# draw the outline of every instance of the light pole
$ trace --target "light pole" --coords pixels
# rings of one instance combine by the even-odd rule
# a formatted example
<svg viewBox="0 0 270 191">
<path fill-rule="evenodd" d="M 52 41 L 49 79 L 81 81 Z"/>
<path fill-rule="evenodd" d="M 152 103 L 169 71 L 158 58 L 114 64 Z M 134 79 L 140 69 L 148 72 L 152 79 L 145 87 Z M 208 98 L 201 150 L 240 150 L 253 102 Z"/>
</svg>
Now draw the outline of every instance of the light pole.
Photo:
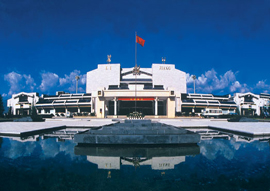
<svg viewBox="0 0 270 191">
<path fill-rule="evenodd" d="M 194 80 L 194 95 L 195 93 L 195 84 L 196 76 L 194 75 L 192 75 L 192 79 Z"/>
<path fill-rule="evenodd" d="M 76 93 L 77 95 L 78 87 L 78 80 L 81 78 L 78 76 L 75 77 L 76 81 Z"/>
</svg>

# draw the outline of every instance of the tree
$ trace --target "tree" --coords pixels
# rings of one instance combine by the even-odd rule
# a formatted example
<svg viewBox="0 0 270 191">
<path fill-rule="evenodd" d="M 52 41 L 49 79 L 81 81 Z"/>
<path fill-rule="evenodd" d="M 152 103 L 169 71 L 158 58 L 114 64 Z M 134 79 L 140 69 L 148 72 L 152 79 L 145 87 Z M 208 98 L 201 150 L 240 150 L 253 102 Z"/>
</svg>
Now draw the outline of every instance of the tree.
<svg viewBox="0 0 270 191">
<path fill-rule="evenodd" d="M 3 114 L 5 110 L 4 106 L 3 101 L 2 95 L 0 95 L 0 117 L 3 117 Z"/>
<path fill-rule="evenodd" d="M 35 105 L 34 107 L 34 103 L 33 101 L 31 108 L 31 114 L 30 112 L 31 117 L 34 122 L 41 121 L 45 121 L 41 116 L 37 114 L 37 111 Z"/>
<path fill-rule="evenodd" d="M 7 118 L 12 118 L 13 114 L 12 111 L 12 107 L 10 106 L 7 114 Z"/>
<path fill-rule="evenodd" d="M 38 115 L 37 112 L 36 108 L 32 102 L 31 111 L 30 109 L 30 114 L 32 117 L 36 117 Z"/>
</svg>

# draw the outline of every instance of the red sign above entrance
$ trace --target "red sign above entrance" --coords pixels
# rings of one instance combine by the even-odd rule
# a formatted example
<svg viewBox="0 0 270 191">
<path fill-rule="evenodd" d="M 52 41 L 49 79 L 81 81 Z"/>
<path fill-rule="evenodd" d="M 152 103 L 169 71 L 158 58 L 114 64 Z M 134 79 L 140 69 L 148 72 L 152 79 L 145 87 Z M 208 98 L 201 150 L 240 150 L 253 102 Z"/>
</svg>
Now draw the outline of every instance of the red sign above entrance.
<svg viewBox="0 0 270 191">
<path fill-rule="evenodd" d="M 118 100 L 123 101 L 136 101 L 134 100 L 139 101 L 151 101 L 155 100 L 155 98 L 149 97 L 142 97 L 144 98 L 138 97 L 137 98 L 131 97 L 133 98 L 129 97 L 123 97 L 125 98 L 121 97 L 119 98 L 118 99 Z"/>
</svg>

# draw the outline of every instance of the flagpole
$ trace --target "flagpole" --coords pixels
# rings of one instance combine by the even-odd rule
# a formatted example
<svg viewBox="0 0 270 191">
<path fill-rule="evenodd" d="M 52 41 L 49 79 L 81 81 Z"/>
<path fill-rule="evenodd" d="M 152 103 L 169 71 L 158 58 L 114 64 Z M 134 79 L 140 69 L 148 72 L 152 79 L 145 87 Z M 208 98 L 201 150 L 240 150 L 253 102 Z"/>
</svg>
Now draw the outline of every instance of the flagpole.
<svg viewBox="0 0 270 191">
<path fill-rule="evenodd" d="M 137 67 L 137 32 L 135 32 L 135 67 Z"/>
<path fill-rule="evenodd" d="M 135 32 L 135 70 L 137 70 L 137 32 Z M 135 111 L 136 113 L 136 109 L 137 103 L 136 105 L 137 97 L 137 74 L 135 74 Z"/>
</svg>

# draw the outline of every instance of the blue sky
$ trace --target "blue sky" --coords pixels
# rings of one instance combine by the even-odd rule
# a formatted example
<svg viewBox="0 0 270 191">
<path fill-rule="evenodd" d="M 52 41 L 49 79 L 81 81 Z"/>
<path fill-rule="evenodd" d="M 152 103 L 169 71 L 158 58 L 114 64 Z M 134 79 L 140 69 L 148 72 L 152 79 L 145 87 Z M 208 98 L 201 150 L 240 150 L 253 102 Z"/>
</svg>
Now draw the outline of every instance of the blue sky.
<svg viewBox="0 0 270 191">
<path fill-rule="evenodd" d="M 198 93 L 230 94 L 250 91 L 255 93 L 270 92 L 270 81 L 269 77 L 270 65 L 270 1 L 259 0 L 163 0 L 114 0 L 22 0 L 0 0 L 0 61 L 1 65 L 0 76 L 0 93 L 6 100 L 13 94 L 23 91 L 28 92 L 38 92 L 42 94 L 53 94 L 57 91 L 75 92 L 75 76 L 80 75 L 79 92 L 85 92 L 86 81 L 85 77 L 87 72 L 96 68 L 97 64 L 106 63 L 108 53 L 112 55 L 112 63 L 121 63 L 122 67 L 134 67 L 135 30 L 146 41 L 144 47 L 138 46 L 138 65 L 148 68 L 153 63 L 161 63 L 161 58 L 166 56 L 166 63 L 176 64 L 176 68 L 187 73 L 187 82 L 188 92 L 193 92 L 193 83 L 190 77 L 193 74 L 197 76 L 196 87 Z"/>
</svg>

